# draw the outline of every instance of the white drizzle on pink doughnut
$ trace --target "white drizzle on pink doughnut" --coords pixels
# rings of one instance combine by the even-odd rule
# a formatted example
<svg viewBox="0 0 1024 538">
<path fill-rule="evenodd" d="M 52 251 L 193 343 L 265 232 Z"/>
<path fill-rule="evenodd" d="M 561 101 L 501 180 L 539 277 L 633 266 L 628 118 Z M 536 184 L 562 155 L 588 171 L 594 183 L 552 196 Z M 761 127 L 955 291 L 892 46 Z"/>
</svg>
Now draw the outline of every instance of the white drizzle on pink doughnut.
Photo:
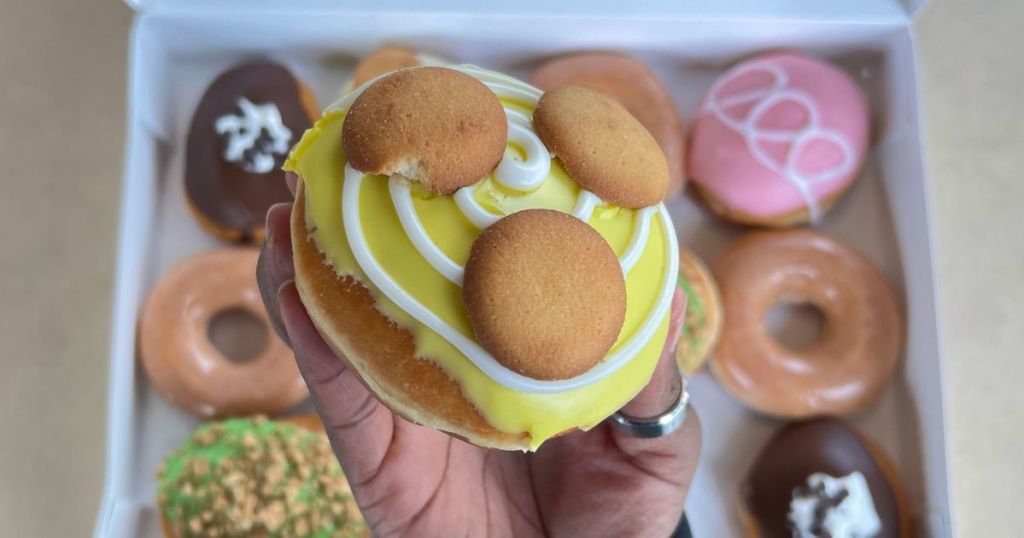
<svg viewBox="0 0 1024 538">
<path fill-rule="evenodd" d="M 798 89 L 787 88 L 788 76 L 783 68 L 769 61 L 763 61 L 743 66 L 729 77 L 720 79 L 712 88 L 703 112 L 714 114 L 722 122 L 742 135 L 752 155 L 765 167 L 779 174 L 796 188 L 804 199 L 810 213 L 811 220 L 816 221 L 820 216 L 818 202 L 810 189 L 810 183 L 831 181 L 851 171 L 855 164 L 853 147 L 843 134 L 837 131 L 823 128 L 819 125 L 819 114 L 817 104 L 811 96 Z M 805 142 L 817 138 L 826 138 L 836 143 L 843 153 L 842 161 L 838 165 L 812 175 L 805 175 L 796 167 L 796 159 Z M 808 114 L 806 125 L 799 129 L 763 129 L 758 126 L 758 119 L 774 105 L 784 100 L 799 104 Z M 773 77 L 772 85 L 719 99 L 719 92 L 731 79 L 753 71 L 764 71 Z M 776 162 L 757 142 L 762 139 L 790 144 L 783 163 Z M 754 102 L 753 107 L 742 121 L 738 121 L 725 112 L 727 108 Z"/>
<path fill-rule="evenodd" d="M 812 222 L 821 218 L 821 199 L 833 194 L 854 179 L 865 151 L 867 126 L 866 104 L 852 80 L 839 70 L 820 61 L 791 54 L 776 54 L 744 62 L 716 80 L 705 99 L 693 130 L 691 169 L 694 180 L 707 188 L 726 206 L 753 215 L 769 217 L 806 207 Z M 763 126 L 765 119 L 784 103 L 801 112 L 801 124 L 793 127 Z M 827 145 L 838 154 L 836 162 L 820 163 L 808 172 L 806 150 L 814 143 Z M 751 87 L 729 90 L 730 86 L 759 75 L 767 77 L 767 81 Z M 792 187 L 792 191 L 770 187 L 770 183 L 781 181 Z M 770 144 L 785 151 L 770 152 L 765 146 Z M 744 145 L 745 155 L 734 149 L 738 142 Z M 796 119 L 797 115 L 783 113 L 787 119 Z"/>
</svg>

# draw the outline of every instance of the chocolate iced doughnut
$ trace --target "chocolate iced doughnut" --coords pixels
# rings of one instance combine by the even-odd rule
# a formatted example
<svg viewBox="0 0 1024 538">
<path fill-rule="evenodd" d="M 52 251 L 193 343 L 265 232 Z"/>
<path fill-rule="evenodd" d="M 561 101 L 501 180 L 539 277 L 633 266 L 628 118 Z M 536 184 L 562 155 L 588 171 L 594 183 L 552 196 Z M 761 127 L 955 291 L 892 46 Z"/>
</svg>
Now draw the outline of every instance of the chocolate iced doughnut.
<svg viewBox="0 0 1024 538">
<path fill-rule="evenodd" d="M 204 94 L 194 114 L 188 135 L 185 178 L 186 195 L 193 213 L 202 226 L 213 234 L 227 240 L 250 243 L 262 240 L 265 215 L 271 204 L 292 201 L 281 166 L 291 147 L 311 125 L 318 112 L 318 106 L 311 92 L 283 66 L 265 61 L 258 61 L 234 67 L 218 76 Z"/>
<path fill-rule="evenodd" d="M 740 492 L 740 513 L 749 536 L 762 538 L 823 537 L 834 535 L 841 526 L 848 532 L 842 536 L 871 536 L 877 538 L 902 538 L 910 535 L 907 505 L 895 469 L 882 452 L 874 444 L 835 419 L 817 419 L 788 425 L 775 434 L 762 449 L 747 475 Z"/>
</svg>

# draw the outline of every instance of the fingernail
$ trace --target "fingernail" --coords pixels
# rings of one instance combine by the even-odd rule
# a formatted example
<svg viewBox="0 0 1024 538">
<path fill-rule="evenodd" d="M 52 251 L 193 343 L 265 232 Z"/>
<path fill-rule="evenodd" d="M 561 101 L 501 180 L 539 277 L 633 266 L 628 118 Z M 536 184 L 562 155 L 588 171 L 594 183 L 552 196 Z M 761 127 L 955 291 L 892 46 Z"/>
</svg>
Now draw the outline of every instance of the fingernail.
<svg viewBox="0 0 1024 538">
<path fill-rule="evenodd" d="M 274 326 L 279 337 L 291 348 L 291 339 L 284 313 L 284 306 L 285 302 L 284 295 L 289 292 L 287 287 L 295 285 L 293 280 L 287 280 L 279 286 L 276 293 L 278 313 L 278 318 L 279 326 Z"/>
<path fill-rule="evenodd" d="M 683 313 L 684 296 L 681 288 L 677 287 L 672 299 L 671 310 L 671 321 L 676 322 L 681 321 Z"/>
<path fill-rule="evenodd" d="M 672 334 L 671 339 L 670 345 L 666 347 L 670 353 L 675 354 L 676 349 L 680 339 L 682 331 L 681 327 Z"/>
<path fill-rule="evenodd" d="M 295 285 L 294 280 L 287 280 L 278 287 L 277 294 L 279 301 L 284 291 L 285 293 L 286 288 L 290 286 L 294 287 Z"/>
<path fill-rule="evenodd" d="M 265 246 L 270 247 L 272 244 L 273 239 L 273 235 L 272 228 L 270 224 L 270 211 L 268 211 L 265 218 L 264 235 L 265 240 L 264 241 Z"/>
</svg>

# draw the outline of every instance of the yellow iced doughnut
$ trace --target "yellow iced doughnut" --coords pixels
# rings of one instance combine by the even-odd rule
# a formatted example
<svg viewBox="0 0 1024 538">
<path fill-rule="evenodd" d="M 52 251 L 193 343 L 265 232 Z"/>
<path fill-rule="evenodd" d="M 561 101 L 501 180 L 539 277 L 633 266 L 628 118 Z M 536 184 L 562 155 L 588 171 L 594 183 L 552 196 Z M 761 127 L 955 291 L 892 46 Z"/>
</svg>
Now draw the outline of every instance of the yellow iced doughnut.
<svg viewBox="0 0 1024 538">
<path fill-rule="evenodd" d="M 543 92 L 519 80 L 471 66 L 410 68 L 381 78 L 359 88 L 328 109 L 296 146 L 285 166 L 302 179 L 293 212 L 292 230 L 298 290 L 316 326 L 334 350 L 347 358 L 367 386 L 389 407 L 412 421 L 456 435 L 478 445 L 505 449 L 534 450 L 544 441 L 563 432 L 594 427 L 629 400 L 647 383 L 664 346 L 678 269 L 678 248 L 672 223 L 659 198 L 633 209 L 612 205 L 582 186 L 565 171 L 622 161 L 606 137 L 649 135 L 618 103 L 610 102 L 607 125 L 586 117 L 586 125 L 600 125 L 593 131 L 581 128 L 567 155 L 555 155 L 536 133 L 533 116 Z M 503 217 L 527 209 L 548 209 L 575 216 L 601 237 L 622 271 L 613 278 L 626 285 L 625 313 L 613 341 L 587 371 L 543 379 L 530 377 L 499 362 L 475 333 L 463 296 L 463 273 L 478 235 Z M 585 302 L 593 291 L 571 288 L 580 278 L 558 278 L 557 259 L 543 270 L 532 271 L 527 256 L 513 256 L 499 264 L 517 287 L 542 286 L 551 293 L 538 294 L 534 312 L 550 314 L 558 297 Z M 555 331 L 533 331 L 552 338 L 588 338 L 597 329 L 573 316 Z M 651 192 L 664 192 L 666 167 L 662 161 L 650 176 L 629 175 L 648 198 Z M 553 118 L 579 113 L 571 98 L 550 112 Z M 523 237 L 545 237 L 545 219 L 535 219 Z M 495 133 L 488 102 L 497 103 L 504 115 Z M 657 148 L 656 144 L 626 138 L 618 148 Z M 354 148 L 374 158 L 349 162 L 344 149 Z M 625 193 L 630 185 L 601 184 L 604 192 Z M 482 162 L 486 167 L 480 176 L 465 182 L 466 171 L 478 170 Z M 355 167 L 379 167 L 391 176 L 370 174 Z M 388 142 L 387 147 L 367 147 L 367 137 Z M 345 122 L 359 114 L 360 129 L 345 128 Z M 496 155 L 492 143 L 497 134 L 506 142 Z M 465 114 L 469 106 L 487 116 Z M 665 160 L 657 150 L 650 158 Z M 488 306 L 500 312 L 501 302 Z M 530 313 L 520 300 L 516 307 Z"/>
</svg>

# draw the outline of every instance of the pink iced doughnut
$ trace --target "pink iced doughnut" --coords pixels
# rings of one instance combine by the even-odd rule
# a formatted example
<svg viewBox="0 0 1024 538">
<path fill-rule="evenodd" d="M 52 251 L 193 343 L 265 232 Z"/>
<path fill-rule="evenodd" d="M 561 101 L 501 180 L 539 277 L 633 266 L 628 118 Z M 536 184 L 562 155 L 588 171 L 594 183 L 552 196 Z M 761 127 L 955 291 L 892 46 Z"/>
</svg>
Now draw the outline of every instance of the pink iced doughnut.
<svg viewBox="0 0 1024 538">
<path fill-rule="evenodd" d="M 790 53 L 774 53 L 756 57 L 738 64 L 718 79 L 709 91 L 693 124 L 690 149 L 689 171 L 699 194 L 715 212 L 731 220 L 747 224 L 785 226 L 816 220 L 832 205 L 857 177 L 864 161 L 868 145 L 869 113 L 866 99 L 851 78 L 841 70 L 822 61 Z"/>
</svg>

